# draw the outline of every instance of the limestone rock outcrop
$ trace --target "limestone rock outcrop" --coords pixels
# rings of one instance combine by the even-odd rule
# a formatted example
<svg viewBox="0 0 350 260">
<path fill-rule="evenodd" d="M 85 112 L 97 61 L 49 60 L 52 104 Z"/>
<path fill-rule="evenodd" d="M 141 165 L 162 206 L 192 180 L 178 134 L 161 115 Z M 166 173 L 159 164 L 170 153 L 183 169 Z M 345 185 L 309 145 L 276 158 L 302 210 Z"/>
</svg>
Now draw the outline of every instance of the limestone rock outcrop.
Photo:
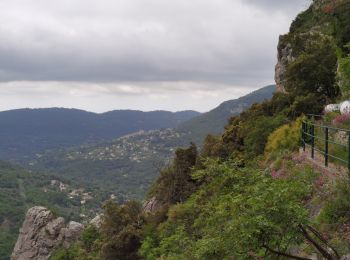
<svg viewBox="0 0 350 260">
<path fill-rule="evenodd" d="M 156 211 L 162 206 L 162 202 L 158 200 L 157 199 L 156 197 L 152 197 L 150 200 L 146 201 L 143 205 L 143 211 L 146 213 L 152 213 Z"/>
<path fill-rule="evenodd" d="M 102 219 L 103 215 L 101 214 L 96 215 L 92 220 L 91 220 L 89 224 L 93 226 L 98 229 L 100 229 L 100 228 L 102 224 Z"/>
<path fill-rule="evenodd" d="M 288 43 L 286 44 L 283 43 L 282 38 L 285 36 L 280 36 L 280 38 L 278 46 L 277 63 L 275 69 L 275 76 L 276 88 L 277 92 L 285 92 L 284 79 L 285 81 L 285 74 L 287 70 L 288 65 L 295 60 L 295 59 L 292 54 L 293 50 L 291 44 Z"/>
<path fill-rule="evenodd" d="M 84 227 L 82 224 L 71 221 L 66 226 L 64 219 L 61 217 L 56 218 L 51 211 L 43 207 L 36 206 L 28 210 L 13 252 L 11 256 L 12 260 L 47 260 L 56 248 L 61 245 L 68 247 L 76 241 Z"/>
</svg>

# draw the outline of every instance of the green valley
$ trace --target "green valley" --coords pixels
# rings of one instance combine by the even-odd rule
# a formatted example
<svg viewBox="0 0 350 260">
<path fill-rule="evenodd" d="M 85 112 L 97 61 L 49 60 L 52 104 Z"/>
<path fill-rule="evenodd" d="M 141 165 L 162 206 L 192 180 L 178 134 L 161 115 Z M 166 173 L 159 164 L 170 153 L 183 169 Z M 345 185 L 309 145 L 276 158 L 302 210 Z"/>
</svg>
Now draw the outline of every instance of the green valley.
<svg viewBox="0 0 350 260">
<path fill-rule="evenodd" d="M 141 131 L 112 140 L 93 145 L 80 146 L 68 149 L 48 151 L 44 154 L 38 154 L 35 159 L 28 162 L 30 168 L 41 171 L 47 171 L 79 183 L 103 193 L 107 196 L 114 195 L 121 201 L 132 199 L 142 200 L 151 185 L 159 174 L 159 170 L 167 164 L 177 147 L 187 147 L 192 141 L 200 145 L 208 134 L 216 134 L 222 130 L 230 117 L 238 114 L 253 104 L 270 99 L 276 87 L 272 85 L 260 89 L 238 99 L 227 101 L 211 111 L 189 120 L 173 129 L 164 129 L 149 131 Z"/>
</svg>

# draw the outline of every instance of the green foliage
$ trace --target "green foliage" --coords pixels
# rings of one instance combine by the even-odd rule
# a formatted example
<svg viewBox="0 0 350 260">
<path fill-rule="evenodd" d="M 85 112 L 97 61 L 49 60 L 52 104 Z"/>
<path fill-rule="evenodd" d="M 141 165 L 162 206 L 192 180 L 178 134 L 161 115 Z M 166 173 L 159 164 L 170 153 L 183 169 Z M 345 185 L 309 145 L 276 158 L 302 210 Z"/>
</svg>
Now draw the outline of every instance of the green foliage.
<svg viewBox="0 0 350 260">
<path fill-rule="evenodd" d="M 101 247 L 101 234 L 95 226 L 90 225 L 84 229 L 80 236 L 79 240 L 74 243 L 70 248 L 65 248 L 62 246 L 55 251 L 50 258 L 50 260 L 97 260 L 101 259 L 100 255 Z"/>
<path fill-rule="evenodd" d="M 193 193 L 196 188 L 196 184 L 191 176 L 191 172 L 192 168 L 196 165 L 198 155 L 196 146 L 192 143 L 190 147 L 186 149 L 178 148 L 175 153 L 175 157 L 173 163 L 166 168 L 162 170 L 160 176 L 154 186 L 150 193 L 150 196 L 154 196 L 160 201 L 164 204 L 174 204 L 179 202 L 183 202 Z"/>
<path fill-rule="evenodd" d="M 311 40 L 304 42 L 304 49 L 289 66 L 286 73 L 285 87 L 287 91 L 299 95 L 304 95 L 310 93 L 327 96 L 329 98 L 336 98 L 339 94 L 339 90 L 336 84 L 337 58 L 336 51 L 336 47 L 332 39 L 332 38 L 324 36 L 320 34 L 313 34 Z"/>
<path fill-rule="evenodd" d="M 193 196 L 184 203 L 173 206 L 168 213 L 169 219 L 147 234 L 139 253 L 147 259 L 163 258 L 168 259 L 249 259 L 254 255 L 258 257 L 263 255 L 267 246 L 271 248 L 282 250 L 286 252 L 294 245 L 302 241 L 297 225 L 307 222 L 307 211 L 302 204 L 303 199 L 311 193 L 311 188 L 304 178 L 274 179 L 260 171 L 247 168 L 239 168 L 236 163 L 230 162 L 219 163 L 215 161 L 207 161 L 205 169 L 196 171 L 193 175 L 194 179 L 206 182 Z"/>
<path fill-rule="evenodd" d="M 143 218 L 141 214 L 141 207 L 137 202 L 131 201 L 122 206 L 119 206 L 111 201 L 108 201 L 104 207 L 104 214 L 101 229 L 101 255 L 102 259 L 111 260 L 116 259 L 135 260 L 139 258 L 137 254 L 138 249 L 141 244 Z"/>
<path fill-rule="evenodd" d="M 208 112 L 180 124 L 176 129 L 181 132 L 186 132 L 187 134 L 186 139 L 190 142 L 195 142 L 198 146 L 202 144 L 203 141 L 208 134 L 215 135 L 221 134 L 230 116 L 234 116 L 249 108 L 252 104 L 262 102 L 262 101 L 271 99 L 272 96 L 275 91 L 276 87 L 275 85 L 270 85 L 255 91 L 249 94 L 233 100 L 229 100 L 221 104 L 214 109 Z"/>
<path fill-rule="evenodd" d="M 263 154 L 268 136 L 277 128 L 286 122 L 286 118 L 282 104 L 289 102 L 290 100 L 283 95 L 277 95 L 271 101 L 267 101 L 261 104 L 256 104 L 246 111 L 241 114 L 240 116 L 232 118 L 222 138 L 222 145 L 226 150 L 227 158 L 232 155 L 244 158 L 247 161 L 256 156 Z M 241 157 L 236 153 L 241 154 Z"/>
<path fill-rule="evenodd" d="M 303 114 L 321 114 L 324 108 L 324 106 L 327 102 L 327 100 L 326 96 L 312 93 L 308 93 L 308 94 L 297 96 L 295 98 L 289 109 L 289 115 L 293 118 L 295 118 Z"/>
<path fill-rule="evenodd" d="M 344 180 L 338 182 L 336 187 L 332 196 L 328 196 L 326 203 L 321 212 L 319 218 L 320 222 L 331 224 L 338 224 L 348 220 L 350 213 L 350 206 L 349 202 L 350 192 L 350 184 L 348 181 Z"/>
<path fill-rule="evenodd" d="M 97 239 L 99 239 L 100 235 L 96 227 L 91 225 L 84 229 L 84 230 L 81 235 L 80 239 L 82 242 L 84 247 L 87 251 L 91 251 L 92 248 Z"/>
<path fill-rule="evenodd" d="M 203 146 L 201 150 L 200 156 L 205 158 L 208 157 L 217 157 L 222 158 L 226 156 L 227 155 L 227 151 L 224 146 L 220 145 L 222 144 L 222 140 L 220 136 L 207 135 L 203 143 Z"/>
<path fill-rule="evenodd" d="M 350 53 L 348 56 L 340 59 L 339 64 L 339 68 L 338 73 L 340 89 L 341 89 L 343 95 L 349 96 L 350 92 Z M 346 46 L 350 49 L 350 43 Z"/>
<path fill-rule="evenodd" d="M 268 141 L 265 148 L 265 156 L 271 160 L 275 155 L 285 151 L 289 153 L 292 152 L 297 151 L 300 146 L 300 138 L 301 118 L 295 122 L 288 124 L 286 124 L 277 129 L 268 137 Z"/>
<path fill-rule="evenodd" d="M 246 136 L 244 142 L 246 158 L 249 159 L 257 156 L 263 154 L 268 137 L 271 133 L 285 121 L 285 117 L 281 116 L 271 117 L 266 117 L 262 116 L 257 118 L 253 121 L 249 121 L 243 128 L 243 132 L 245 132 Z"/>
<path fill-rule="evenodd" d="M 50 260 L 73 260 L 78 259 L 78 250 L 76 247 L 72 247 L 68 249 L 62 248 L 61 248 L 54 252 L 54 253 L 50 258 Z"/>
</svg>

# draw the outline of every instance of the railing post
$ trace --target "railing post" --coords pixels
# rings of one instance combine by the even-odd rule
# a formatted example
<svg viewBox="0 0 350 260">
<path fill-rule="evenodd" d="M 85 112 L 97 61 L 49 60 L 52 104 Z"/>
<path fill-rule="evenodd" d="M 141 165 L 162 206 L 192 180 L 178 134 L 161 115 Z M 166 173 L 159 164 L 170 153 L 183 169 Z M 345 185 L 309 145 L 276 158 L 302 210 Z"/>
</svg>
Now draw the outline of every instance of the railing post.
<svg viewBox="0 0 350 260">
<path fill-rule="evenodd" d="M 348 169 L 350 172 L 350 132 L 349 130 L 347 134 L 348 138 Z"/>
<path fill-rule="evenodd" d="M 306 122 L 302 121 L 302 133 L 301 138 L 302 136 L 302 142 L 303 152 L 305 152 L 305 123 Z"/>
<path fill-rule="evenodd" d="M 328 127 L 325 127 L 325 166 L 328 167 L 328 146 L 329 134 Z"/>
<path fill-rule="evenodd" d="M 314 126 L 312 123 L 311 128 L 311 158 L 314 159 L 314 153 L 315 139 Z"/>
</svg>

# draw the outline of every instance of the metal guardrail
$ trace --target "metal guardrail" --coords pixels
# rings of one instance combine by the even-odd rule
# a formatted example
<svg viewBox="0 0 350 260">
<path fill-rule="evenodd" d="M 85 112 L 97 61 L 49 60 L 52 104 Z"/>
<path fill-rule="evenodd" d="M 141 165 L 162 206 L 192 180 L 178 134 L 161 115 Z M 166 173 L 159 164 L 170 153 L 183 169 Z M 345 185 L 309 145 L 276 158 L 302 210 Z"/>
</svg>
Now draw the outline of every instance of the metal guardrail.
<svg viewBox="0 0 350 260">
<path fill-rule="evenodd" d="M 309 114 L 307 119 L 302 121 L 301 140 L 304 153 L 308 145 L 311 149 L 311 158 L 314 159 L 316 150 L 324 156 L 324 163 L 327 168 L 328 166 L 330 157 L 331 158 L 342 163 L 346 164 L 349 171 L 350 171 L 350 129 L 343 129 L 330 126 L 323 124 L 319 124 L 315 123 L 315 118 L 323 118 L 323 116 Z M 347 153 L 347 158 L 341 158 L 329 152 L 329 144 L 342 147 L 346 149 Z M 347 139 L 346 144 L 337 142 L 330 139 L 330 131 L 341 132 L 346 133 Z M 323 142 L 323 149 L 316 147 L 315 142 L 318 140 Z M 322 136 L 315 134 L 315 128 L 319 128 L 323 132 Z"/>
</svg>

